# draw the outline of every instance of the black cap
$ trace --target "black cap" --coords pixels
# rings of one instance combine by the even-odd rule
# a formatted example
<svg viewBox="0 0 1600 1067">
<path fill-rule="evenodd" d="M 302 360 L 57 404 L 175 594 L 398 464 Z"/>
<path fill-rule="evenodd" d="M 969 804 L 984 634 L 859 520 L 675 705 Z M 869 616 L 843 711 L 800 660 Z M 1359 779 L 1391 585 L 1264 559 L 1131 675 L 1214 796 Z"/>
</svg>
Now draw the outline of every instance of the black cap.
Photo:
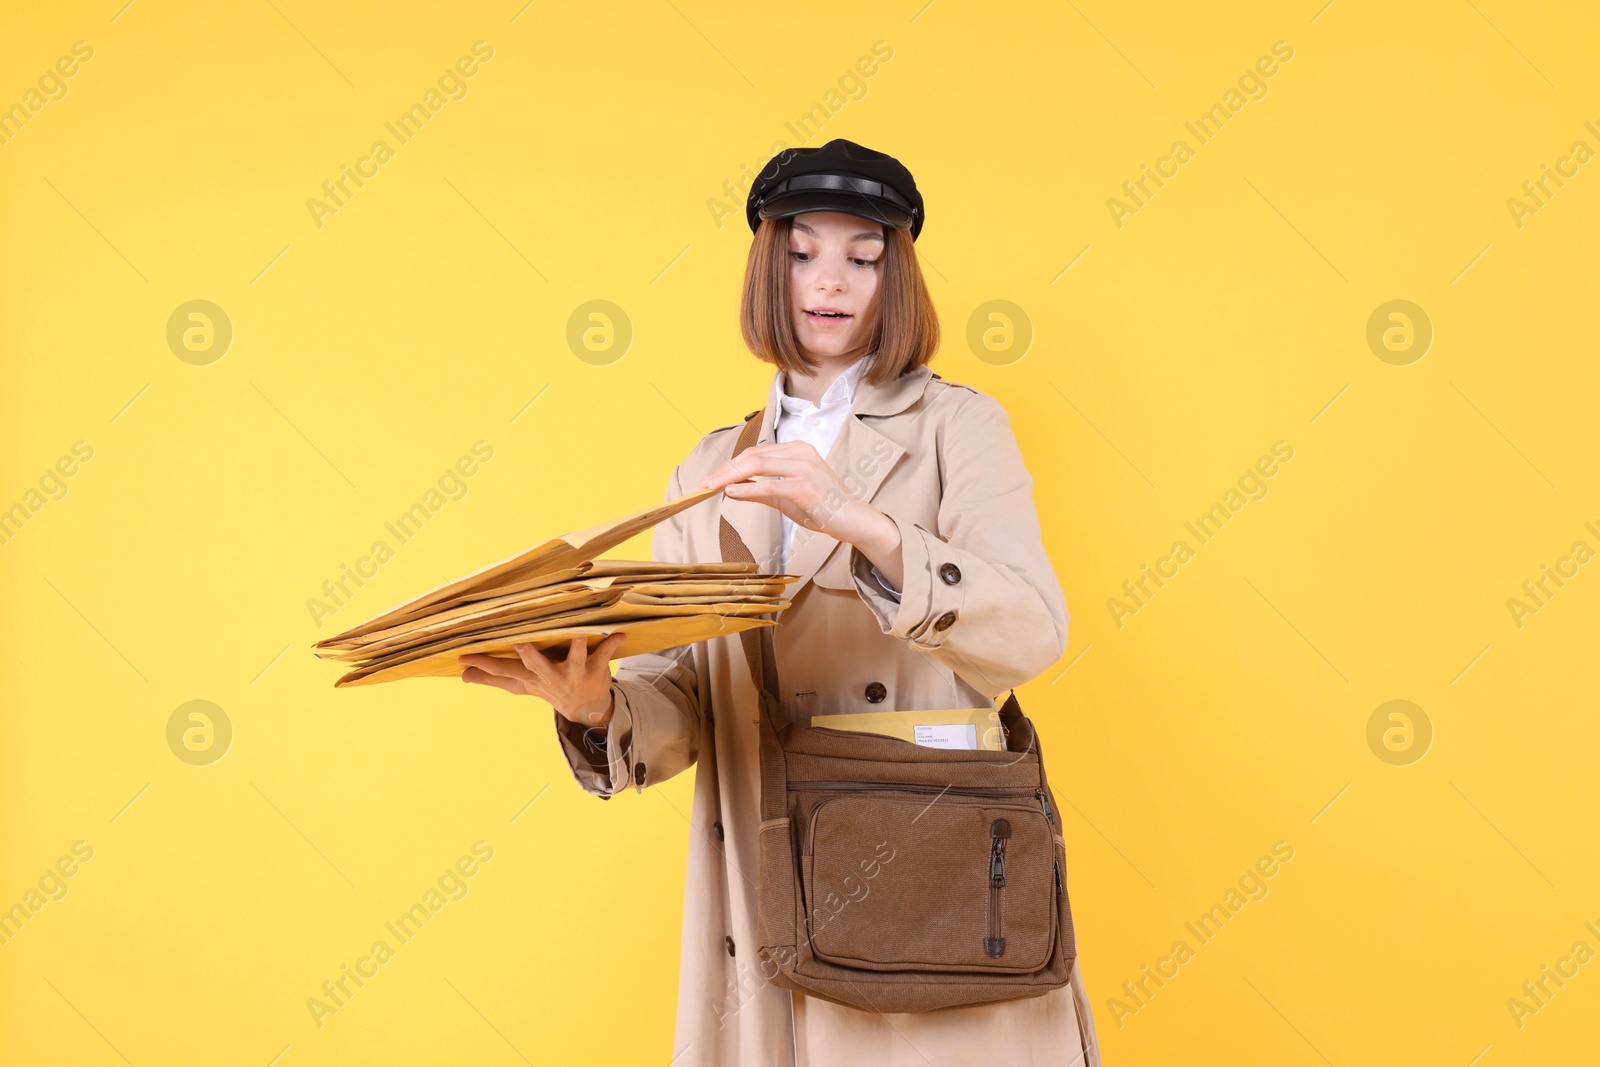
<svg viewBox="0 0 1600 1067">
<path fill-rule="evenodd" d="M 752 185 L 747 200 L 747 219 L 753 232 L 757 230 L 761 219 L 787 218 L 810 211 L 837 211 L 876 221 L 890 228 L 909 229 L 914 242 L 924 223 L 923 200 L 908 169 L 892 157 L 843 139 L 835 139 L 819 148 L 786 149 L 772 158 Z"/>
</svg>

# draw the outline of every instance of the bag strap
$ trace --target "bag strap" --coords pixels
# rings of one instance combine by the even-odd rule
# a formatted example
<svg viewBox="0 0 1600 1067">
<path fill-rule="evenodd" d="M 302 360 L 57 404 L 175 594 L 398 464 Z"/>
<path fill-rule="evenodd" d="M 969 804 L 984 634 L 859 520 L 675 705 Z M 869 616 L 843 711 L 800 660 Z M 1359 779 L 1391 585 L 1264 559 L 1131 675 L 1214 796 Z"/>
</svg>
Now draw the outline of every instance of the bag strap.
<svg viewBox="0 0 1600 1067">
<path fill-rule="evenodd" d="M 740 637 L 755 689 L 766 696 L 765 700 L 758 699 L 758 705 L 766 708 L 778 729 L 788 726 L 791 721 L 778 696 L 780 691 L 776 671 L 776 659 L 772 636 L 774 627 L 764 627 L 741 630 Z M 719 539 L 722 558 L 725 562 L 755 563 L 755 557 L 731 523 L 724 516 L 720 518 Z M 760 431 L 759 417 L 752 417 L 747 420 L 738 437 L 730 460 L 755 443 Z"/>
</svg>

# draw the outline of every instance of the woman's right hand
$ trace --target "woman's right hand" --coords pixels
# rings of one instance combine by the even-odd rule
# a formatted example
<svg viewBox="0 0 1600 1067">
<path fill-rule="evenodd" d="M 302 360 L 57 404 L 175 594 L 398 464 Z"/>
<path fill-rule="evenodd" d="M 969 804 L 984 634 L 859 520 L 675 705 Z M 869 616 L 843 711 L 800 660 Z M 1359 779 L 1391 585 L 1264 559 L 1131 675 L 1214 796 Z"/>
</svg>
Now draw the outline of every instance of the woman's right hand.
<svg viewBox="0 0 1600 1067">
<path fill-rule="evenodd" d="M 480 653 L 458 656 L 458 661 L 468 666 L 462 676 L 463 682 L 490 685 L 514 694 L 536 696 L 551 704 L 558 714 L 579 725 L 604 730 L 613 714 L 609 661 L 623 644 L 625 634 L 619 632 L 608 635 L 590 652 L 583 636 L 573 637 L 565 660 L 553 660 L 529 643 L 513 645 L 517 659 Z"/>
</svg>

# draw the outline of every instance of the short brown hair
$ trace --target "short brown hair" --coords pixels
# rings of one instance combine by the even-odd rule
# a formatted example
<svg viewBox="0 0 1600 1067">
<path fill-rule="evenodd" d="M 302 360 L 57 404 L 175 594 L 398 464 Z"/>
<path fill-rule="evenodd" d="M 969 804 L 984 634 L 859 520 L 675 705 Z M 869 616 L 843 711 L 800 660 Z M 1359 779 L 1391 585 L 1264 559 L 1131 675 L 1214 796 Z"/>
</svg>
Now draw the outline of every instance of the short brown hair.
<svg viewBox="0 0 1600 1067">
<path fill-rule="evenodd" d="M 938 317 L 917 260 L 909 231 L 885 227 L 885 249 L 875 300 L 877 314 L 862 380 L 881 385 L 931 361 L 941 340 Z M 796 338 L 791 313 L 788 246 L 792 219 L 762 220 L 752 242 L 747 263 L 740 309 L 741 336 L 755 356 L 788 372 L 809 374 L 818 364 L 802 352 Z"/>
</svg>

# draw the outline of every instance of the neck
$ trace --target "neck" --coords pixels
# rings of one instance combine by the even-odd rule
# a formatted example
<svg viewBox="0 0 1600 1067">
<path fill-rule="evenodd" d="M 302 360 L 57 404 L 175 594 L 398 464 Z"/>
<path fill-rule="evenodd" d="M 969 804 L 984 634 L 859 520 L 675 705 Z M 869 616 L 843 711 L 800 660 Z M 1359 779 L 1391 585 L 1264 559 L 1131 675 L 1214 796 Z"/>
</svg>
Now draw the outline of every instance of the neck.
<svg viewBox="0 0 1600 1067">
<path fill-rule="evenodd" d="M 821 363 L 811 374 L 785 372 L 785 391 L 788 395 L 805 400 L 813 404 L 818 404 L 825 393 L 844 371 L 860 359 L 863 353 L 838 357 L 814 356 Z"/>
</svg>

